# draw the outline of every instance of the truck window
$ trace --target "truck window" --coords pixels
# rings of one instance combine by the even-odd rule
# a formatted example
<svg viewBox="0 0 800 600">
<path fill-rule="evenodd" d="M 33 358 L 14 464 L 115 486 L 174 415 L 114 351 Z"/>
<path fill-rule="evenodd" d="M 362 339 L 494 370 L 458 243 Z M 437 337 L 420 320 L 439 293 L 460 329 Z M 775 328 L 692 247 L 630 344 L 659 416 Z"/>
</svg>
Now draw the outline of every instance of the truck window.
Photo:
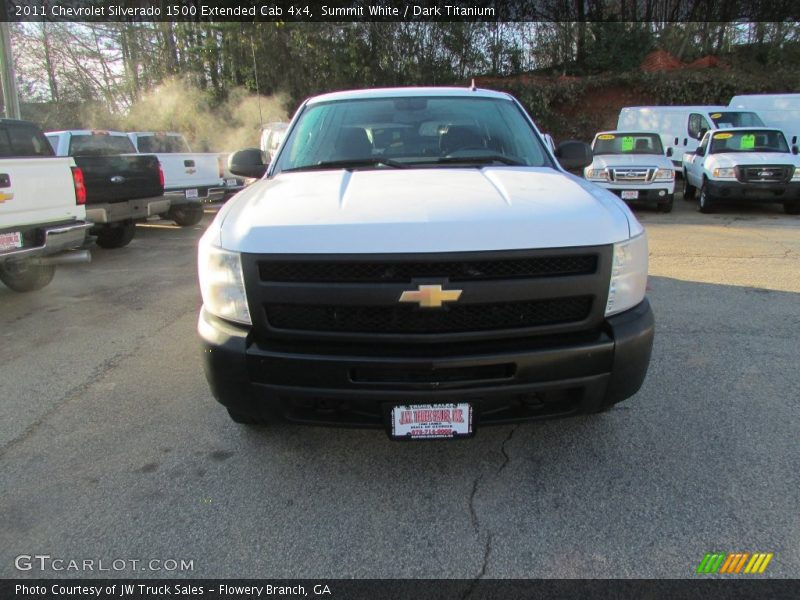
<svg viewBox="0 0 800 600">
<path fill-rule="evenodd" d="M 752 112 L 742 112 L 738 111 L 732 112 L 727 111 L 725 112 L 716 112 L 709 115 L 717 128 L 720 129 L 735 127 L 764 127 L 765 125 L 756 113 Z"/>
<path fill-rule="evenodd" d="M 53 156 L 53 151 L 46 138 L 37 128 L 24 125 L 9 125 L 0 129 L 0 156 L 7 157 L 44 157 Z"/>
<path fill-rule="evenodd" d="M 702 137 L 701 132 L 704 128 L 707 131 L 712 128 L 704 116 L 698 113 L 691 113 L 689 117 L 688 126 L 688 133 L 690 137 L 698 140 Z"/>
<path fill-rule="evenodd" d="M 761 130 L 715 132 L 711 137 L 711 148 L 710 153 L 751 152 L 765 152 L 788 153 L 789 149 L 784 136 L 781 131 Z"/>
<path fill-rule="evenodd" d="M 183 136 L 177 135 L 148 135 L 146 136 L 137 136 L 137 143 L 139 152 L 144 153 L 190 153 L 188 145 Z"/>
<path fill-rule="evenodd" d="M 664 154 L 663 146 L 658 134 L 617 132 L 613 134 L 601 134 L 596 137 L 593 146 L 593 153 L 601 155 L 606 154 Z"/>
<path fill-rule="evenodd" d="M 311 104 L 304 109 L 283 147 L 275 172 L 340 161 L 368 161 L 378 158 L 387 158 L 413 166 L 431 166 L 452 164 L 452 159 L 463 158 L 466 164 L 473 158 L 496 156 L 530 166 L 552 166 L 542 142 L 516 104 L 509 100 L 493 98 L 420 97 L 336 100 Z M 450 164 L 440 160 L 445 157 L 451 159 Z M 387 144 L 386 135 L 392 136 Z"/>
<path fill-rule="evenodd" d="M 91 134 L 74 134 L 71 136 L 68 155 L 73 156 L 97 156 L 114 155 L 132 153 L 136 153 L 136 150 L 131 141 L 125 136 L 118 135 L 98 134 L 93 133 Z"/>
</svg>

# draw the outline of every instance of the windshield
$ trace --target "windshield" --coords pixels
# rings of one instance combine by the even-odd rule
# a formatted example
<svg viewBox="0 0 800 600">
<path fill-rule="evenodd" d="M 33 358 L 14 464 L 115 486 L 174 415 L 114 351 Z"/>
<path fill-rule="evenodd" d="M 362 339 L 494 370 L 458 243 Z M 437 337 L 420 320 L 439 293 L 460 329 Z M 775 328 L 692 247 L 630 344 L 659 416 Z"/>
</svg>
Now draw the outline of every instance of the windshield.
<svg viewBox="0 0 800 600">
<path fill-rule="evenodd" d="M 364 168 L 386 168 L 446 165 L 511 164 L 530 166 L 553 166 L 542 144 L 521 110 L 512 100 L 478 97 L 398 97 L 392 98 L 345 100 L 317 103 L 307 106 L 292 129 L 277 162 L 275 172 L 297 169 L 359 167 Z"/>
<path fill-rule="evenodd" d="M 146 135 L 137 137 L 137 144 L 140 153 L 190 153 L 189 148 L 183 136 L 177 135 Z"/>
<path fill-rule="evenodd" d="M 69 156 L 94 156 L 115 155 L 129 153 L 136 153 L 136 150 L 127 136 L 121 135 L 95 134 L 79 134 L 71 136 L 69 150 Z"/>
<path fill-rule="evenodd" d="M 619 154 L 664 154 L 662 143 L 658 134 L 644 133 L 633 133 L 620 132 L 612 134 L 610 133 L 605 134 L 601 134 L 596 137 L 593 144 L 593 153 L 598 155 Z"/>
<path fill-rule="evenodd" d="M 718 129 L 722 129 L 734 127 L 762 127 L 765 125 L 755 112 L 716 112 L 709 115 Z"/>
<path fill-rule="evenodd" d="M 752 130 L 748 131 L 724 132 L 714 133 L 712 137 L 710 153 L 751 152 L 771 152 L 788 153 L 789 149 L 784 136 L 781 131 L 761 130 Z"/>
</svg>

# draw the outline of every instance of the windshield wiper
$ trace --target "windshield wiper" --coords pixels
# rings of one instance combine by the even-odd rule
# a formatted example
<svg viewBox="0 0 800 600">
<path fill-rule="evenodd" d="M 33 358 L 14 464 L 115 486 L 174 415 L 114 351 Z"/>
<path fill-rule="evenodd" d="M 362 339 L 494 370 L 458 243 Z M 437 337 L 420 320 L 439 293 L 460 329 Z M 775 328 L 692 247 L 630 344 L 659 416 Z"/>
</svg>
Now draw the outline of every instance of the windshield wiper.
<svg viewBox="0 0 800 600">
<path fill-rule="evenodd" d="M 409 168 L 408 164 L 388 158 L 374 157 L 372 158 L 326 161 L 308 165 L 287 169 L 283 169 L 283 172 L 289 172 L 311 170 L 340 169 L 350 170 L 354 168 L 383 165 L 395 168 Z"/>
<path fill-rule="evenodd" d="M 461 156 L 449 156 L 438 158 L 431 163 L 439 164 L 464 163 L 473 164 L 483 164 L 500 163 L 515 166 L 530 166 L 525 162 L 501 154 L 495 154 L 491 155 Z M 413 163 L 416 164 L 425 164 L 429 161 L 422 163 Z"/>
</svg>

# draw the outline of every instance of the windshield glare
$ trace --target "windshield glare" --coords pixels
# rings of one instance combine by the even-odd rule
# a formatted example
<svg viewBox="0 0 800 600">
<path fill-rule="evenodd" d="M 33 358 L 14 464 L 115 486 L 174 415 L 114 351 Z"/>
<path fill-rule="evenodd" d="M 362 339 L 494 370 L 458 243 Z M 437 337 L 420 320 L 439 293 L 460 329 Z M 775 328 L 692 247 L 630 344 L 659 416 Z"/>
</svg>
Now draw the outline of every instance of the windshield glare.
<svg viewBox="0 0 800 600">
<path fill-rule="evenodd" d="M 789 149 L 783 134 L 779 131 L 753 130 L 749 131 L 725 132 L 713 133 L 710 153 L 751 152 L 773 152 L 788 153 Z"/>
<path fill-rule="evenodd" d="M 553 166 L 533 129 L 517 105 L 510 100 L 480 97 L 399 97 L 322 102 L 307 106 L 292 129 L 277 162 L 275 172 L 340 162 L 365 161 L 365 168 L 387 168 L 380 161 L 411 166 L 446 164 L 451 166 L 493 156 L 527 166 Z"/>
<path fill-rule="evenodd" d="M 596 137 L 593 146 L 593 153 L 601 155 L 614 154 L 656 154 L 660 155 L 664 154 L 662 143 L 658 134 L 642 133 L 632 133 L 621 132 L 612 134 L 601 134 Z"/>
<path fill-rule="evenodd" d="M 718 129 L 737 127 L 757 127 L 765 125 L 755 112 L 719 112 L 710 114 L 710 116 Z"/>
</svg>

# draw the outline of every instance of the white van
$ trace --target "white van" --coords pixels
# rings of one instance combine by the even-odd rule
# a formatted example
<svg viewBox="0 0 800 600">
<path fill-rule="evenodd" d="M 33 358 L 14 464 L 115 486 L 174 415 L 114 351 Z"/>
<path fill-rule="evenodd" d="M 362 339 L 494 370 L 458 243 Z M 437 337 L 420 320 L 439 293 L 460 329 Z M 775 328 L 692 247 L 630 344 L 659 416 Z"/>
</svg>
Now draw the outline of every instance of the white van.
<svg viewBox="0 0 800 600">
<path fill-rule="evenodd" d="M 742 127 L 764 126 L 763 122 L 755 112 L 735 110 L 725 106 L 651 106 L 647 107 L 626 107 L 621 110 L 617 126 L 617 130 L 640 131 L 651 131 L 659 133 L 665 149 L 672 148 L 672 161 L 681 173 L 683 153 L 695 151 L 706 130 Z"/>
<path fill-rule="evenodd" d="M 756 111 L 766 125 L 770 127 L 774 127 L 782 130 L 788 142 L 792 145 L 796 145 L 800 134 L 800 94 L 766 94 L 740 95 L 732 98 L 729 105 L 730 108 L 751 110 Z"/>
</svg>

